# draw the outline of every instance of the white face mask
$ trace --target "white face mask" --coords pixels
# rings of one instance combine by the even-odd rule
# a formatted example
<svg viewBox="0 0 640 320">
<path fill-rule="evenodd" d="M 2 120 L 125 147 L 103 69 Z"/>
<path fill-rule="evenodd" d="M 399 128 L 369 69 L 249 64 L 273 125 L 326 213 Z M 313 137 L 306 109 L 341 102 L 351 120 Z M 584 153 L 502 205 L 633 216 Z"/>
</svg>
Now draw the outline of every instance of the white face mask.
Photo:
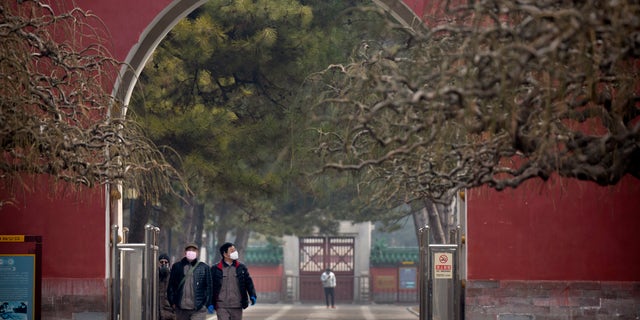
<svg viewBox="0 0 640 320">
<path fill-rule="evenodd" d="M 195 260 L 197 256 L 197 252 L 193 251 L 187 251 L 185 257 L 186 255 L 187 260 L 191 261 Z"/>
<path fill-rule="evenodd" d="M 235 260 L 237 260 L 239 257 L 238 251 L 233 251 L 235 252 L 230 253 L 230 259 Z"/>
</svg>

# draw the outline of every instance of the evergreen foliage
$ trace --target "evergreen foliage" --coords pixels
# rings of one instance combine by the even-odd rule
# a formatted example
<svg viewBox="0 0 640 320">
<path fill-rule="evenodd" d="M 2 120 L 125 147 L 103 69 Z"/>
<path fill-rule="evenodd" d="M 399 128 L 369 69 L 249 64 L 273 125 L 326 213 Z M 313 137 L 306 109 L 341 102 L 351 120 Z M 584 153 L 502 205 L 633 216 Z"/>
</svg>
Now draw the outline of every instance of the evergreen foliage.
<svg viewBox="0 0 640 320">
<path fill-rule="evenodd" d="M 359 6 L 370 3 L 363 1 L 296 1 L 292 0 L 232 1 L 214 0 L 197 9 L 175 27 L 161 43 L 143 71 L 131 105 L 133 113 L 158 145 L 166 146 L 166 157 L 183 173 L 195 195 L 183 208 L 200 204 L 205 206 L 205 226 L 216 229 L 218 242 L 223 241 L 229 231 L 236 233 L 236 244 L 242 247 L 250 230 L 273 235 L 307 233 L 317 227 L 328 234 L 337 228 L 335 199 L 331 199 L 335 182 L 305 175 L 317 164 L 304 150 L 307 110 L 304 102 L 310 92 L 303 84 L 311 72 L 321 70 L 330 64 L 349 62 L 353 49 L 369 34 L 373 34 L 382 24 L 377 13 L 355 10 Z M 185 225 L 179 228 L 186 240 L 194 240 L 194 227 Z M 175 198 L 163 200 L 162 208 L 177 208 L 166 201 L 179 201 Z M 188 209 L 162 213 L 182 217 Z"/>
</svg>

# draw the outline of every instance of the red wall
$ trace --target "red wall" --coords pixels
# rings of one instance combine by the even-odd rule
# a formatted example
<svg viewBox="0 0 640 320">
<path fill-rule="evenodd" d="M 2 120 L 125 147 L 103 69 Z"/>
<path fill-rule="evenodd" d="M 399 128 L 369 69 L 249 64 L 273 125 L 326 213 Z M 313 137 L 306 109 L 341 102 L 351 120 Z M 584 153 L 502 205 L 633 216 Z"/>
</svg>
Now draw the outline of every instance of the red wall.
<svg viewBox="0 0 640 320">
<path fill-rule="evenodd" d="M 406 6 L 410 8 L 418 17 L 422 17 L 423 13 L 424 15 L 425 3 L 428 1 L 420 0 L 402 0 Z"/>
<path fill-rule="evenodd" d="M 573 280 L 612 281 L 640 281 L 640 243 L 636 234 L 640 228 L 640 181 L 629 178 L 612 187 L 600 187 L 592 183 L 556 179 L 545 184 L 539 181 L 527 182 L 522 189 L 499 192 L 479 188 L 468 193 L 468 279 L 523 280 Z"/>
<path fill-rule="evenodd" d="M 398 268 L 396 267 L 382 268 L 384 267 L 370 267 L 371 285 L 371 290 L 373 293 L 380 292 L 387 292 L 391 291 L 394 292 L 398 290 Z"/>
<path fill-rule="evenodd" d="M 250 274 L 254 282 L 255 287 L 257 292 L 281 292 L 282 290 L 283 273 L 284 273 L 282 264 L 277 266 L 248 266 Z"/>
<path fill-rule="evenodd" d="M 16 206 L 9 205 L 0 210 L 0 234 L 34 235 L 42 237 L 42 272 L 43 278 L 104 278 L 105 262 L 105 211 L 104 196 L 100 188 L 92 190 L 83 189 L 79 193 L 74 190 L 55 189 L 49 181 L 41 178 L 35 186 L 32 194 L 22 193 L 17 196 Z"/>
<path fill-rule="evenodd" d="M 105 30 L 109 38 L 106 45 L 117 60 L 124 61 L 132 48 L 138 41 L 142 33 L 158 14 L 168 5 L 173 1 L 169 0 L 112 0 L 106 1 L 84 0 L 62 0 L 68 3 L 75 3 L 77 7 L 81 8 L 92 13 L 97 16 L 101 25 L 100 28 Z"/>
</svg>

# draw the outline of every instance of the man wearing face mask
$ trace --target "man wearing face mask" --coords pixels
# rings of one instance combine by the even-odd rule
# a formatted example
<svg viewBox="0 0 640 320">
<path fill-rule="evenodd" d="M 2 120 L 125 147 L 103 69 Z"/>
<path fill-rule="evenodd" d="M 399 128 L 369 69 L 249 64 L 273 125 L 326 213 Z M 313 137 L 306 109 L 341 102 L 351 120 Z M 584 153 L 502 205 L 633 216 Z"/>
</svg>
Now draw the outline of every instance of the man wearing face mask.
<svg viewBox="0 0 640 320">
<path fill-rule="evenodd" d="M 158 273 L 159 277 L 158 288 L 158 298 L 160 310 L 159 315 L 159 320 L 175 320 L 175 315 L 173 309 L 170 304 L 167 298 L 167 289 L 169 280 L 170 266 L 170 259 L 168 255 L 163 253 L 159 257 L 158 261 L 159 263 L 158 267 L 159 267 Z"/>
<path fill-rule="evenodd" d="M 208 265 L 204 262 L 198 261 L 198 245 L 191 243 L 185 246 L 185 256 L 171 267 L 169 282 L 167 290 L 167 297 L 176 314 L 176 320 L 205 320 L 207 309 L 212 313 L 213 309 L 211 300 L 212 292 L 212 282 L 211 273 Z"/>
<path fill-rule="evenodd" d="M 243 309 L 247 308 L 250 300 L 253 306 L 256 302 L 257 297 L 253 282 L 246 266 L 238 261 L 238 252 L 232 243 L 225 243 L 220 248 L 221 260 L 218 264 L 211 266 L 213 281 L 213 301 L 219 320 L 242 320 Z"/>
</svg>

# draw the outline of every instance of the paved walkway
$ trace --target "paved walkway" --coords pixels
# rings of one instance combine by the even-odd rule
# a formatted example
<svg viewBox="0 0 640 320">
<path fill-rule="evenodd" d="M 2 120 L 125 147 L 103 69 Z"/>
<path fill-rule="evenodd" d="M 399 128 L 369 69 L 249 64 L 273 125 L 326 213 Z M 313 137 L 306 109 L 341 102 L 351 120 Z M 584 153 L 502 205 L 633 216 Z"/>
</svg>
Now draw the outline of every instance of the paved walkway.
<svg viewBox="0 0 640 320">
<path fill-rule="evenodd" d="M 251 306 L 244 311 L 243 320 L 327 320 L 331 319 L 342 320 L 414 320 L 418 319 L 418 314 L 414 311 L 415 307 L 411 306 L 395 305 L 379 305 L 375 304 L 367 305 L 357 305 L 353 304 L 345 305 L 337 305 L 335 309 L 328 309 L 324 306 L 305 304 L 258 304 Z M 216 315 L 209 315 L 206 320 L 217 320 Z"/>
</svg>

